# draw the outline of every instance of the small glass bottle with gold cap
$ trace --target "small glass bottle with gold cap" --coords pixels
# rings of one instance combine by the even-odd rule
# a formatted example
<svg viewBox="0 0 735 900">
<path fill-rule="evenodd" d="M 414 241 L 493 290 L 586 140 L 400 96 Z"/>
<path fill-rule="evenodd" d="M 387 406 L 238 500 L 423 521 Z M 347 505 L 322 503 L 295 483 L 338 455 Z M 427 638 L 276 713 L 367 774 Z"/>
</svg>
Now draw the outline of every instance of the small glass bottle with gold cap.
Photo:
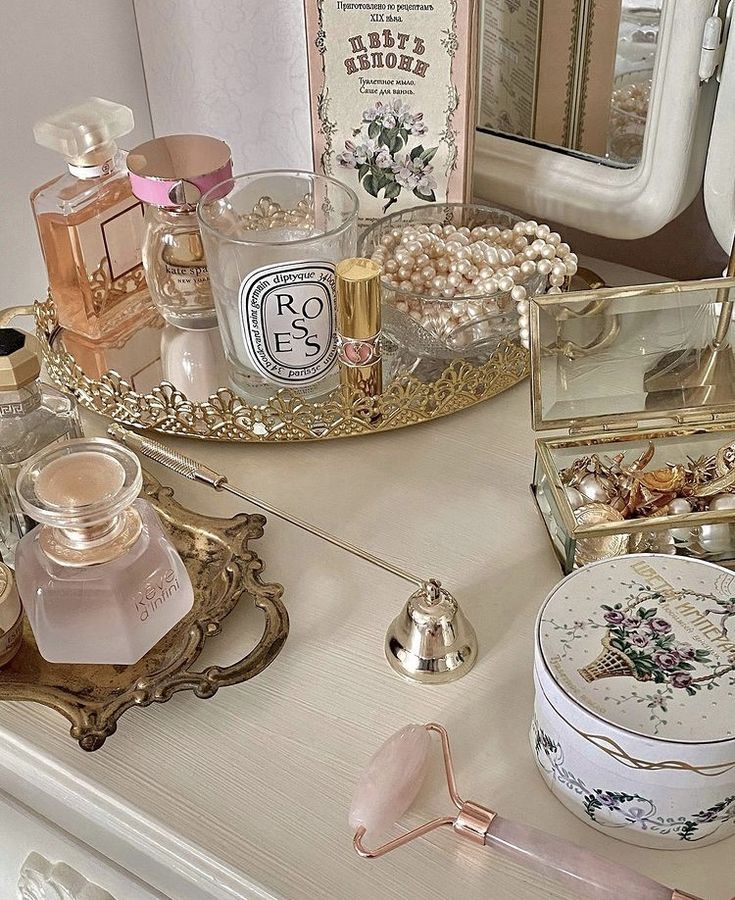
<svg viewBox="0 0 735 900">
<path fill-rule="evenodd" d="M 341 261 L 336 268 L 336 293 L 338 356 L 341 383 L 344 388 L 355 389 L 368 396 L 374 396 L 382 393 L 381 317 L 380 269 L 376 262 L 365 258 L 352 258 Z"/>
<path fill-rule="evenodd" d="M 196 206 L 201 195 L 232 178 L 231 150 L 225 142 L 207 135 L 180 134 L 155 138 L 132 149 L 127 160 L 130 181 L 134 194 L 146 204 L 143 264 L 152 297 L 162 315 L 169 324 L 189 330 L 211 329 L 217 325 L 209 274 L 196 215 Z"/>
<path fill-rule="evenodd" d="M 15 329 L 3 328 L 0 332 L 0 556 L 5 564 L 13 566 L 15 546 L 20 538 L 36 524 L 21 509 L 16 492 L 16 482 L 18 471 L 25 461 L 45 447 L 81 435 L 74 399 L 40 382 L 40 348 L 35 337 Z"/>
</svg>

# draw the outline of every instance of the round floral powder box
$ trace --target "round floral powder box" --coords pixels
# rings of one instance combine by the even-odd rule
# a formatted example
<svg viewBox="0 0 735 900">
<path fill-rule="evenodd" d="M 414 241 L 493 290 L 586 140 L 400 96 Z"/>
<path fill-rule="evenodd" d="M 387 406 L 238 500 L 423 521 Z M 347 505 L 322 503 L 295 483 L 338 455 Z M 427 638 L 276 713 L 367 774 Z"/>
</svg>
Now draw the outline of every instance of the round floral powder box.
<svg viewBox="0 0 735 900">
<path fill-rule="evenodd" d="M 579 818 L 606 834 L 645 847 L 684 849 L 716 842 L 735 833 L 735 574 L 711 563 L 685 557 L 643 554 L 604 560 L 574 571 L 551 591 L 537 618 L 534 673 L 536 697 L 531 739 L 539 770 L 555 795 Z"/>
</svg>

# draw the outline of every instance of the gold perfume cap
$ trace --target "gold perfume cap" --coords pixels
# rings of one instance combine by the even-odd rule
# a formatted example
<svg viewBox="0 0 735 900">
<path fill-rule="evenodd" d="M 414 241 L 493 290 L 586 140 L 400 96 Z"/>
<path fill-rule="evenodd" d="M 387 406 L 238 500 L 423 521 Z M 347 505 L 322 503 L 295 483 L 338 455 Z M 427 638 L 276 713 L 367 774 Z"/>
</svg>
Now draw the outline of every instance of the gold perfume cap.
<svg viewBox="0 0 735 900">
<path fill-rule="evenodd" d="M 13 328 L 0 328 L 0 390 L 13 390 L 23 386 L 37 379 L 41 371 L 40 345 L 34 336 Z"/>
<path fill-rule="evenodd" d="M 231 188 L 232 164 L 230 147 L 223 141 L 212 136 L 193 134 L 179 134 L 155 138 L 137 146 L 127 155 L 127 166 L 132 190 L 136 197 L 146 203 L 163 208 L 194 208 L 201 196 L 218 186 L 222 187 L 223 195 L 215 195 L 210 199 L 219 199 Z"/>
<path fill-rule="evenodd" d="M 341 261 L 336 267 L 336 289 L 337 331 L 344 337 L 363 340 L 375 336 L 381 329 L 381 308 L 380 267 L 368 258 L 349 258 Z"/>
</svg>

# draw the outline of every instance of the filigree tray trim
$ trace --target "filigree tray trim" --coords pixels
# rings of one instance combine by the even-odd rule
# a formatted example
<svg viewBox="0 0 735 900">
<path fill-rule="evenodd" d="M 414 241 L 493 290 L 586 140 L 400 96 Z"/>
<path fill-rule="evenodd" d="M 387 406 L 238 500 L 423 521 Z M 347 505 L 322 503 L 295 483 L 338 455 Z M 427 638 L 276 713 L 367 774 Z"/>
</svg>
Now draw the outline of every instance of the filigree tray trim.
<svg viewBox="0 0 735 900">
<path fill-rule="evenodd" d="M 358 391 L 338 391 L 324 402 L 308 402 L 292 390 L 282 389 L 264 405 L 252 405 L 225 387 L 202 403 L 191 401 L 170 383 L 164 381 L 150 393 L 137 393 L 126 380 L 112 371 L 95 380 L 85 375 L 70 353 L 53 342 L 58 329 L 53 299 L 49 299 L 34 306 L 38 338 L 43 348 L 47 372 L 56 384 L 75 395 L 82 406 L 126 425 L 181 436 L 235 442 L 286 442 L 330 439 L 377 433 L 422 423 L 454 413 L 497 395 L 526 378 L 529 371 L 528 352 L 515 342 L 504 341 L 487 362 L 478 366 L 462 359 L 451 362 L 436 381 L 425 383 L 407 373 L 399 375 L 383 393 L 376 397 L 366 397 Z"/>
</svg>

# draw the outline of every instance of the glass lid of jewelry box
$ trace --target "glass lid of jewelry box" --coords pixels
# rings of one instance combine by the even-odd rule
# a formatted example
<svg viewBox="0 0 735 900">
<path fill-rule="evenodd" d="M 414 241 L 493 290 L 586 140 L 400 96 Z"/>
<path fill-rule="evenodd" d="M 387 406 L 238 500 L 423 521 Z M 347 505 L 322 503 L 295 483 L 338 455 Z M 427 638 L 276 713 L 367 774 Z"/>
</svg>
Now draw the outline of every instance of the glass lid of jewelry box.
<svg viewBox="0 0 735 900">
<path fill-rule="evenodd" d="M 531 361 L 533 429 L 557 434 L 537 440 L 540 461 L 551 475 L 562 473 L 586 455 L 597 454 L 612 465 L 645 467 L 655 472 L 678 466 L 695 476 L 697 466 L 715 465 L 715 455 L 732 442 L 732 465 L 735 469 L 735 369 L 733 311 L 735 304 L 735 277 L 699 281 L 665 283 L 534 297 L 531 302 Z"/>
</svg>

